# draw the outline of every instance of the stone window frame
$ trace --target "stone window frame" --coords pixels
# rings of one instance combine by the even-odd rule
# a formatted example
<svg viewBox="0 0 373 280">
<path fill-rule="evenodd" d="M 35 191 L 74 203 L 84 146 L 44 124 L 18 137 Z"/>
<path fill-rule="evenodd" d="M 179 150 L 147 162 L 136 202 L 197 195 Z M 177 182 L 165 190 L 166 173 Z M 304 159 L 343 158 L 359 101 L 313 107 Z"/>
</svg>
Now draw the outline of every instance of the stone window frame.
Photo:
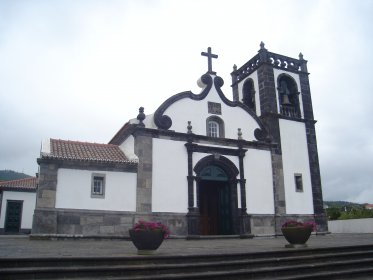
<svg viewBox="0 0 373 280">
<path fill-rule="evenodd" d="M 303 183 L 302 174 L 300 173 L 296 173 L 294 174 L 295 190 L 297 192 L 302 192 L 304 191 L 303 187 Z"/>
<path fill-rule="evenodd" d="M 214 115 L 215 116 L 211 116 L 206 119 L 206 135 L 210 137 L 223 138 L 225 137 L 224 121 L 219 117 Z M 210 126 L 211 123 L 215 123 L 218 125 L 217 130 L 217 135 L 215 136 L 211 135 Z"/>
<path fill-rule="evenodd" d="M 106 174 L 98 173 L 92 173 L 91 178 L 91 198 L 105 198 L 106 180 Z M 95 178 L 99 178 L 102 179 L 102 189 L 100 193 L 94 192 L 94 186 Z"/>
</svg>

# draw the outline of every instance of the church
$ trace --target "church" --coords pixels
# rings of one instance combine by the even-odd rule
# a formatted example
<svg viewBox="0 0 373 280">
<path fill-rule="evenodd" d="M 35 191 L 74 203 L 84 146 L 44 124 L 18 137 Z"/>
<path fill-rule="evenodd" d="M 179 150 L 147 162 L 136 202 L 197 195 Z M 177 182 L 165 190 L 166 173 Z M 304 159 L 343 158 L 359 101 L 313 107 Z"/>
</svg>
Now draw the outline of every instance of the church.
<svg viewBox="0 0 373 280">
<path fill-rule="evenodd" d="M 126 122 L 107 144 L 102 144 L 54 139 L 47 139 L 42 145 L 40 156 L 37 160 L 39 167 L 39 181 L 31 235 L 56 236 L 128 236 L 128 230 L 137 220 L 159 221 L 169 226 L 172 236 L 190 237 L 223 235 L 250 236 L 273 235 L 280 234 L 281 225 L 288 219 L 316 221 L 318 232 L 327 232 L 327 224 L 323 203 L 315 128 L 307 66 L 302 54 L 297 59 L 270 52 L 262 42 L 257 54 L 240 67 L 234 66 L 232 74 L 232 96 L 228 99 L 221 89 L 225 81 L 213 71 L 212 60 L 218 57 L 210 48 L 200 54 L 208 59 L 208 71 L 199 78 L 200 93 L 180 92 L 170 97 L 161 104 L 154 113 L 146 115 L 141 106 L 137 117 Z"/>
</svg>

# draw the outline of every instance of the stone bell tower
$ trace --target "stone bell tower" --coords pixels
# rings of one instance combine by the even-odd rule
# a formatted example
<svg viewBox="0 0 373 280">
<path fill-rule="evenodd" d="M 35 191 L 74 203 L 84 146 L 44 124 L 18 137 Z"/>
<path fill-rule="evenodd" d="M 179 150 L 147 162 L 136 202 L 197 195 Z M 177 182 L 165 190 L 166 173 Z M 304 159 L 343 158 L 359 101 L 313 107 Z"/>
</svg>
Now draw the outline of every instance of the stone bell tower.
<svg viewBox="0 0 373 280">
<path fill-rule="evenodd" d="M 316 138 L 315 125 L 307 67 L 307 61 L 303 59 L 303 55 L 299 53 L 299 60 L 267 51 L 262 41 L 258 54 L 239 68 L 235 65 L 231 74 L 232 78 L 233 97 L 234 101 L 242 102 L 253 111 L 266 125 L 274 145 L 271 151 L 275 208 L 274 219 L 277 234 L 284 220 L 291 218 L 307 220 L 314 219 L 317 224 L 317 232 L 327 232 L 327 222 L 323 206 L 320 172 Z"/>
</svg>

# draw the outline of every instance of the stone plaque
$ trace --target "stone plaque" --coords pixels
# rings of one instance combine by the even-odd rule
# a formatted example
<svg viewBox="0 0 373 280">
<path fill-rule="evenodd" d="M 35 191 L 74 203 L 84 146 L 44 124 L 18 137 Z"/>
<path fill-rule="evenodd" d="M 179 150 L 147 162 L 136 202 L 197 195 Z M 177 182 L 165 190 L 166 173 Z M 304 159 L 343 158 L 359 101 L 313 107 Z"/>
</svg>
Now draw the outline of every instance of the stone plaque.
<svg viewBox="0 0 373 280">
<path fill-rule="evenodd" d="M 208 113 L 221 115 L 221 104 L 219 103 L 212 102 L 208 102 Z"/>
</svg>

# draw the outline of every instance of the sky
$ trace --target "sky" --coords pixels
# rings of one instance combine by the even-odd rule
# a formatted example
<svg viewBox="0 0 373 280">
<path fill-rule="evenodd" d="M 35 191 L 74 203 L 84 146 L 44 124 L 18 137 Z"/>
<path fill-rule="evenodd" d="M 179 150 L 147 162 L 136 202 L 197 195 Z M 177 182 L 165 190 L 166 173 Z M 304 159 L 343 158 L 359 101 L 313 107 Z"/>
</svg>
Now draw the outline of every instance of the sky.
<svg viewBox="0 0 373 280">
<path fill-rule="evenodd" d="M 244 0 L 154 1 L 146 0 L 122 1 L 108 0 L 0 0 L 0 170 L 9 169 L 33 175 L 38 171 L 37 159 L 43 139 L 49 138 L 107 143 L 126 121 L 137 116 L 139 107 L 144 106 L 146 115 L 153 113 L 164 100 L 177 93 L 188 90 L 198 93 L 197 79 L 207 71 L 207 59 L 199 54 L 209 47 L 219 56 L 213 63 L 213 70 L 226 81 L 222 89 L 228 98 L 232 99 L 230 74 L 235 63 L 239 68 L 257 53 L 261 40 L 269 51 L 296 58 L 301 51 L 307 61 L 316 126 L 324 200 L 343 200 L 362 203 L 373 203 L 373 130 L 371 126 L 373 101 L 373 35 L 373 0 Z"/>
</svg>

